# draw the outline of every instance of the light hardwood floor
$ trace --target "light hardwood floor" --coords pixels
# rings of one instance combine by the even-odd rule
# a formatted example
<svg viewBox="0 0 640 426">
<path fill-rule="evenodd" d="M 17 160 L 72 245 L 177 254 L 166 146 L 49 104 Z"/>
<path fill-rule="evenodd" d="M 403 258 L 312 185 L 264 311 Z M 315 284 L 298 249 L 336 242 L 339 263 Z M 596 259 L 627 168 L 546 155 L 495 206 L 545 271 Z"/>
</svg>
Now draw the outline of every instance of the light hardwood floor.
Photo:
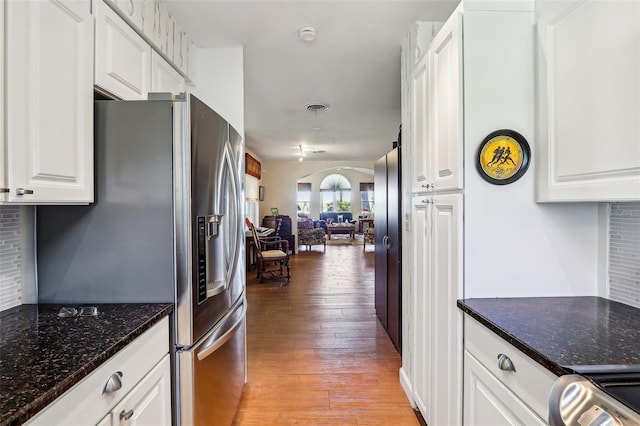
<svg viewBox="0 0 640 426">
<path fill-rule="evenodd" d="M 419 425 L 418 421 L 399 383 L 398 376 L 401 358 L 376 318 L 374 304 L 374 254 L 372 245 L 363 251 L 362 245 L 328 245 L 324 254 L 321 246 L 314 246 L 310 252 L 302 251 L 291 257 L 292 275 L 291 282 L 277 281 L 258 282 L 253 271 L 247 274 L 248 312 L 247 316 L 248 380 L 234 425 L 292 424 L 311 425 Z"/>
</svg>

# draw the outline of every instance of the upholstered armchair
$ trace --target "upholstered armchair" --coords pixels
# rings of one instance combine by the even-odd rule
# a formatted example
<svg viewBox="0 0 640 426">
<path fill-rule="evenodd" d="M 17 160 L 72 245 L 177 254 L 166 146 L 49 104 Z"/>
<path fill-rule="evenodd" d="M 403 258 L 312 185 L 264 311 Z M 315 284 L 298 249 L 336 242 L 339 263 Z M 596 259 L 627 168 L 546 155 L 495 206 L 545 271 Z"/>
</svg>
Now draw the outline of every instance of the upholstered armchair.
<svg viewBox="0 0 640 426">
<path fill-rule="evenodd" d="M 307 251 L 310 251 L 312 245 L 323 245 L 323 251 L 326 252 L 326 231 L 322 228 L 313 228 L 313 220 L 309 219 L 307 220 L 302 220 L 298 221 L 298 245 L 300 246 L 304 245 L 307 246 Z"/>
</svg>

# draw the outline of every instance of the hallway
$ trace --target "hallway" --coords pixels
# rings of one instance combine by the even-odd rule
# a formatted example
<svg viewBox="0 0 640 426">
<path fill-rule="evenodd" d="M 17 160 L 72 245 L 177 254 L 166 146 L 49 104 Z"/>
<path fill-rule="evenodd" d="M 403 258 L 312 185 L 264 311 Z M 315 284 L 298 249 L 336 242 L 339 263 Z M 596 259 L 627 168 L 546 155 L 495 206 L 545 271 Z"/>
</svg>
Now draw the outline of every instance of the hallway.
<svg viewBox="0 0 640 426">
<path fill-rule="evenodd" d="M 284 281 L 272 280 L 261 284 L 256 280 L 254 271 L 248 273 L 247 284 L 248 312 L 247 316 L 248 372 L 249 377 L 234 425 L 294 424 L 315 425 L 419 425 L 398 380 L 398 371 L 401 365 L 400 356 L 376 319 L 374 307 L 374 259 L 373 246 L 368 246 L 365 253 L 361 245 L 328 245 L 324 254 L 320 246 L 314 246 L 310 252 L 302 251 L 291 257 L 292 277 L 290 284 L 281 285 Z"/>
</svg>

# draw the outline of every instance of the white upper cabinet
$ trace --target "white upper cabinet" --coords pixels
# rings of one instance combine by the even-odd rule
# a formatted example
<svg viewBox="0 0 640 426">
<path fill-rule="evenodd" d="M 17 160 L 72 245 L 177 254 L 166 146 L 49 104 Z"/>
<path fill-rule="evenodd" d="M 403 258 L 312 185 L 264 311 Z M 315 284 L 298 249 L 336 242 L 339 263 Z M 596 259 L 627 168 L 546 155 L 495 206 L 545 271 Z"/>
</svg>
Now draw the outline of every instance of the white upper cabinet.
<svg viewBox="0 0 640 426">
<path fill-rule="evenodd" d="M 95 84 L 110 93 L 122 99 L 129 100 L 139 100 L 146 99 L 150 88 L 150 71 L 151 47 L 127 23 L 102 1 L 96 1 L 96 5 L 95 72 Z"/>
<path fill-rule="evenodd" d="M 463 189 L 463 118 L 462 84 L 463 80 L 462 69 L 462 12 L 456 10 L 435 37 L 428 52 L 431 74 L 431 110 L 429 152 L 431 189 L 436 191 L 454 189 Z"/>
<path fill-rule="evenodd" d="M 429 62 L 428 57 L 426 54 L 419 62 L 411 75 L 410 84 L 410 96 L 411 102 L 410 113 L 411 133 L 410 131 L 412 157 L 410 160 L 412 171 L 412 192 L 423 192 L 431 189 L 430 172 L 428 159 L 428 147 L 429 139 L 428 135 L 429 127 L 429 96 L 430 92 L 429 88 L 430 84 L 429 75 Z"/>
<path fill-rule="evenodd" d="M 4 127 L 4 119 L 5 113 L 3 100 L 2 106 L 4 107 L 0 113 L 0 165 L 2 168 L 0 171 L 0 202 L 5 201 L 8 195 L 9 189 L 6 183 L 7 176 L 6 175 L 5 157 L 6 143 Z M 4 40 L 5 27 L 4 20 L 5 0 L 0 0 L 0 48 L 2 51 L 0 57 L 0 99 L 5 99 L 4 78 L 5 59 Z"/>
<path fill-rule="evenodd" d="M 46 203 L 73 204 L 93 202 L 93 44 L 94 22 L 90 12 L 90 0 L 60 1 L 43 0 L 39 1 L 13 1 L 3 2 L 5 17 L 3 66 L 5 86 L 3 112 L 5 156 L 1 156 L 3 187 L 9 189 L 1 201 L 25 204 Z"/>
<path fill-rule="evenodd" d="M 411 162 L 412 172 L 412 192 L 417 193 L 430 191 L 457 190 L 463 188 L 463 110 L 462 95 L 463 91 L 462 58 L 462 12 L 456 11 L 433 38 L 427 52 L 418 61 L 413 68 L 410 81 L 411 93 L 411 131 L 410 140 L 412 156 Z"/>
<path fill-rule="evenodd" d="M 157 52 L 153 51 L 151 58 L 151 67 L 152 73 L 151 84 L 152 92 L 166 92 L 177 93 L 185 91 L 185 80 L 169 63 L 160 56 Z"/>
<path fill-rule="evenodd" d="M 573 0 L 569 1 L 536 2 L 537 22 L 537 69 L 538 79 L 537 118 L 537 201 L 597 201 L 640 200 L 640 57 L 638 53 L 640 36 L 640 3 L 633 1 L 593 1 Z"/>
</svg>

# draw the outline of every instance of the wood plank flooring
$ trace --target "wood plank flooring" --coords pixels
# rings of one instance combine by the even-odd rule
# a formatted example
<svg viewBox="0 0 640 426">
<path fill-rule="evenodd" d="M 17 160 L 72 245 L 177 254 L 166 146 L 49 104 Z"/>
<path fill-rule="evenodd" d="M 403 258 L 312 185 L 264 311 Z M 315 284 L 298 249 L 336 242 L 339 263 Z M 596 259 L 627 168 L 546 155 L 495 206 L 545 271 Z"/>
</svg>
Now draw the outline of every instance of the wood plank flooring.
<svg viewBox="0 0 640 426">
<path fill-rule="evenodd" d="M 291 282 L 277 281 L 257 282 L 254 272 L 247 272 L 248 313 L 247 317 L 248 379 L 234 425 L 298 424 L 307 425 L 419 425 L 418 421 L 399 383 L 398 374 L 401 358 L 376 318 L 374 304 L 374 259 L 373 246 L 368 246 L 364 252 L 362 245 L 328 245 L 324 254 L 321 246 L 313 246 L 310 252 L 302 250 L 291 258 Z"/>
</svg>

